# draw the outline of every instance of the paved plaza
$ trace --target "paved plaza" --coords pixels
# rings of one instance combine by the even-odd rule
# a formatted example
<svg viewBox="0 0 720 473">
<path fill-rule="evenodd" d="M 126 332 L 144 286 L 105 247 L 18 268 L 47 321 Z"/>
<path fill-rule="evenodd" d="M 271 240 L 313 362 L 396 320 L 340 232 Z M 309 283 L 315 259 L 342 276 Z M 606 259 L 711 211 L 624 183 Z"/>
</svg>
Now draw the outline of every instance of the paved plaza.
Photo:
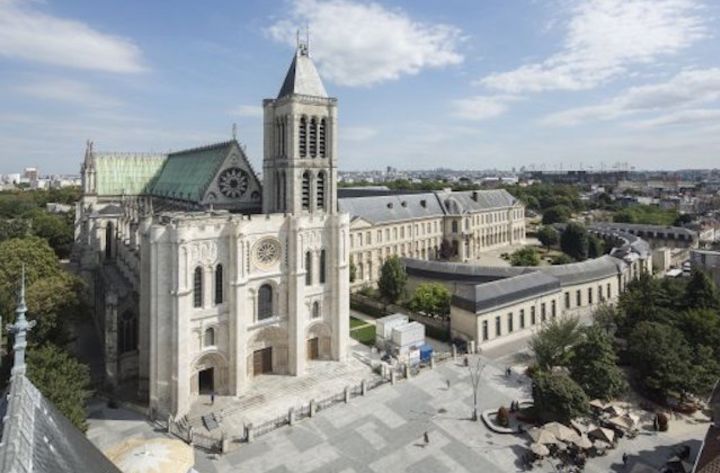
<svg viewBox="0 0 720 473">
<path fill-rule="evenodd" d="M 350 401 L 349 405 L 339 404 L 293 426 L 281 428 L 222 456 L 196 450 L 196 468 L 200 473 L 245 472 L 341 472 L 345 473 L 396 472 L 506 472 L 523 471 L 520 458 L 527 449 L 528 441 L 525 436 L 493 434 L 480 422 L 470 421 L 472 393 L 466 368 L 450 360 L 407 381 L 402 381 L 394 386 L 388 384 Z M 672 454 L 671 447 L 686 441 L 696 453 L 707 426 L 706 420 L 690 421 L 672 421 L 670 432 L 660 434 L 643 432 L 635 440 L 621 439 L 619 447 L 603 457 L 590 459 L 585 471 L 596 473 L 632 471 L 642 465 L 661 466 Z M 515 374 L 509 379 L 503 373 L 507 359 L 487 362 L 479 397 L 480 409 L 494 409 L 511 401 L 530 397 L 527 378 Z M 89 438 L 102 447 L 107 447 L 112 439 L 132 435 L 150 437 L 164 434 L 140 420 L 100 419 L 109 409 L 95 412 L 95 419 L 90 420 Z M 558 471 L 549 462 L 533 471 Z M 625 451 L 629 456 L 628 469 L 622 467 L 621 456 Z M 423 439 L 425 431 L 429 437 L 428 445 Z M 116 418 L 122 410 L 112 410 Z"/>
</svg>

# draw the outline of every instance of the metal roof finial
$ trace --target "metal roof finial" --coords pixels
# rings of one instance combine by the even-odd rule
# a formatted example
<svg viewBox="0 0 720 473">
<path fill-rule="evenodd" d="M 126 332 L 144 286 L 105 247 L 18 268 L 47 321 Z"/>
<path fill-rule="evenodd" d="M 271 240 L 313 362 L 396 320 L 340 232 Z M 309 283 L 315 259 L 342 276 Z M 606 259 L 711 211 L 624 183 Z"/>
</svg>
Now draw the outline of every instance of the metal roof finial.
<svg viewBox="0 0 720 473">
<path fill-rule="evenodd" d="M 23 263 L 22 268 L 21 284 L 18 301 L 18 305 L 16 309 L 16 322 L 8 327 L 8 331 L 15 336 L 15 341 L 13 346 L 14 354 L 14 362 L 12 370 L 12 374 L 24 374 L 26 370 L 25 359 L 25 350 L 27 346 L 27 332 L 35 326 L 36 322 L 27 320 L 26 317 L 27 308 L 25 298 L 25 266 Z"/>
</svg>

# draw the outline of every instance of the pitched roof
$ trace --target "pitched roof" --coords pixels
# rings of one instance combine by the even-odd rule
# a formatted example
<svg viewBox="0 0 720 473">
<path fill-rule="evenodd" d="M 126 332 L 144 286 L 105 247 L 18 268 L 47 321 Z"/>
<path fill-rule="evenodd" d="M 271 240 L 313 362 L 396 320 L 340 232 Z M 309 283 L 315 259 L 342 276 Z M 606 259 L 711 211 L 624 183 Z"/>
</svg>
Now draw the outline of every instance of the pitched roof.
<svg viewBox="0 0 720 473">
<path fill-rule="evenodd" d="M 439 217 L 443 215 L 442 209 L 434 193 L 424 193 L 422 194 L 413 194 L 361 197 L 339 199 L 339 208 L 341 212 L 350 214 L 352 218 L 362 218 L 375 224 L 393 222 L 418 218 Z"/>
<path fill-rule="evenodd" d="M 537 271 L 491 282 L 474 285 L 461 285 L 457 287 L 453 299 L 453 304 L 472 312 L 477 313 L 490 309 L 495 309 L 507 304 L 518 302 L 525 299 L 556 291 L 560 288 L 560 281 L 555 277 Z"/>
<path fill-rule="evenodd" d="M 16 374 L 12 377 L 8 395 L 0 401 L 2 440 L 0 444 L 0 471 L 11 473 L 70 473 L 83 472 L 106 473 L 120 473 L 119 469 L 112 464 L 76 427 L 55 408 L 23 374 Z"/>
<path fill-rule="evenodd" d="M 232 140 L 207 146 L 170 153 L 153 186 L 150 193 L 155 196 L 197 202 L 201 201 L 209 185 L 233 147 L 238 146 L 236 140 Z"/>
<path fill-rule="evenodd" d="M 467 212 L 472 212 L 485 210 L 495 208 L 510 207 L 518 203 L 517 199 L 504 189 L 497 189 L 495 190 L 461 191 L 438 191 L 436 193 L 446 213 L 451 214 L 461 214 Z"/>
<path fill-rule="evenodd" d="M 101 195 L 115 196 L 124 195 L 137 195 L 146 193 L 153 183 L 167 156 L 163 154 L 119 153 L 102 153 L 93 153 L 96 175 L 96 194 Z"/>
<path fill-rule="evenodd" d="M 329 98 L 315 66 L 310 58 L 306 47 L 299 47 L 296 52 L 277 97 L 278 99 L 290 95 L 301 95 Z"/>
</svg>

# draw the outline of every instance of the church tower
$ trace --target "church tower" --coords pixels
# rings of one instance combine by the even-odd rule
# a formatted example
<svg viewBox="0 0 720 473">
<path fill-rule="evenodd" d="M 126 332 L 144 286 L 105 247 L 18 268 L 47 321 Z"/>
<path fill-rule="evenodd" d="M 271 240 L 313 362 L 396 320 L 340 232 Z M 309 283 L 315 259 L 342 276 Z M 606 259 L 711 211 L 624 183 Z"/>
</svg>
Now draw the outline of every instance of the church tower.
<svg viewBox="0 0 720 473">
<path fill-rule="evenodd" d="M 298 46 L 277 98 L 264 100 L 264 159 L 263 170 L 264 180 L 263 213 L 287 212 L 298 215 L 305 213 L 337 213 L 337 112 L 337 99 L 328 97 L 319 75 L 309 55 L 308 44 L 298 41 Z"/>
</svg>

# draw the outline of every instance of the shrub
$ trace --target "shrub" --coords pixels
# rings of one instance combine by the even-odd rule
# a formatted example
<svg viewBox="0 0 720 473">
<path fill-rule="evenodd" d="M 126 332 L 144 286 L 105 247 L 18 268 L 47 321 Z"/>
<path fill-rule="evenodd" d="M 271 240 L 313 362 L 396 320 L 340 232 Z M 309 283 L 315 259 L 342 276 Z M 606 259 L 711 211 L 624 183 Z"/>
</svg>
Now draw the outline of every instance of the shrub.
<svg viewBox="0 0 720 473">
<path fill-rule="evenodd" d="M 668 430 L 669 424 L 669 420 L 666 414 L 662 412 L 658 412 L 656 416 L 657 423 L 659 431 L 660 431 L 664 432 Z"/>
<path fill-rule="evenodd" d="M 508 409 L 504 406 L 502 406 L 498 409 L 497 414 L 497 421 L 500 426 L 504 427 L 508 427 L 509 425 L 509 414 Z"/>
</svg>

